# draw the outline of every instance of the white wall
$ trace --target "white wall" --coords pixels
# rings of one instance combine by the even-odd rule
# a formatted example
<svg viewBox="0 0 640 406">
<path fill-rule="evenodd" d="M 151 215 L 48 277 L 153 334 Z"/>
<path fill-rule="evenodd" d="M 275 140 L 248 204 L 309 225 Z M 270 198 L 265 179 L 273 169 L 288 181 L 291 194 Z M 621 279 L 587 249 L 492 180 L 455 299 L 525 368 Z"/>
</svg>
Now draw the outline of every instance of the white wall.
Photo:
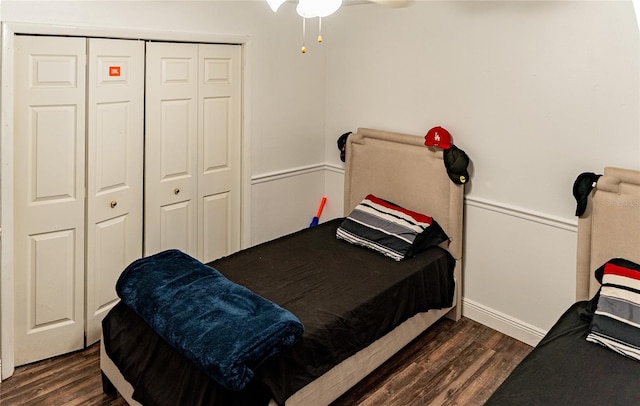
<svg viewBox="0 0 640 406">
<path fill-rule="evenodd" d="M 254 245 L 263 242 L 282 236 L 309 226 L 324 193 L 325 176 L 324 165 L 318 165 L 305 168 L 297 168 L 291 171 L 281 171 L 271 174 L 255 177 L 253 181 L 252 192 L 252 218 L 251 239 Z"/>
<path fill-rule="evenodd" d="M 406 9 L 391 10 L 373 5 L 345 7 L 326 29 L 332 34 L 327 55 L 327 160 L 339 164 L 335 141 L 342 132 L 360 127 L 371 127 L 422 135 L 432 126 L 441 125 L 451 131 L 456 144 L 471 156 L 472 183 L 467 184 L 464 313 L 531 343 L 548 329 L 574 297 L 576 223 L 572 184 L 578 174 L 584 171 L 601 172 L 606 165 L 640 168 L 639 89 L 639 47 L 638 30 L 631 2 L 499 1 L 418 1 Z"/>
</svg>

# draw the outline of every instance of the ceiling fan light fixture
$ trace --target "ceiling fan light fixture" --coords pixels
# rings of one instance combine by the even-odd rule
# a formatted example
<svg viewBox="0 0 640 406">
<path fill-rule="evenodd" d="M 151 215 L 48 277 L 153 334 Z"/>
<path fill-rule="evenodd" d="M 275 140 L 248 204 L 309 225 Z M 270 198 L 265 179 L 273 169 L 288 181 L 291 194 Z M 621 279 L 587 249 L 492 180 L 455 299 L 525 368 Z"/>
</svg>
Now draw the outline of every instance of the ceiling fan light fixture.
<svg viewBox="0 0 640 406">
<path fill-rule="evenodd" d="M 342 4 L 342 0 L 299 0 L 296 10 L 299 15 L 304 18 L 325 17 L 332 14 L 340 8 Z"/>
<path fill-rule="evenodd" d="M 278 9 L 286 0 L 266 0 L 269 5 L 273 11 L 274 12 L 276 12 Z"/>
</svg>

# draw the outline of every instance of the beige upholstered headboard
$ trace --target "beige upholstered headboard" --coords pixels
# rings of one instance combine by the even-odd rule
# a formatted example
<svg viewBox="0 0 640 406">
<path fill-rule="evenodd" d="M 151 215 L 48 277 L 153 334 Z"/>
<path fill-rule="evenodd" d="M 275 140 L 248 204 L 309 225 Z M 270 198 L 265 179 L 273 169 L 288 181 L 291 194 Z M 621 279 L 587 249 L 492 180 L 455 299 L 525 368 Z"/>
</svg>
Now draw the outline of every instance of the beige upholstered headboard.
<svg viewBox="0 0 640 406">
<path fill-rule="evenodd" d="M 456 260 L 457 312 L 459 317 L 461 299 L 463 226 L 463 186 L 453 183 L 448 176 L 444 165 L 442 150 L 430 149 L 424 145 L 424 137 L 412 135 L 361 128 L 348 137 L 346 150 L 344 204 L 345 217 L 368 194 L 373 194 L 381 198 L 389 200 L 408 209 L 432 216 L 440 225 L 451 239 L 448 249 Z"/>
<path fill-rule="evenodd" d="M 576 299 L 581 300 L 590 299 L 599 288 L 599 284 L 594 277 L 594 271 L 610 259 L 618 257 L 627 259 L 640 264 L 640 171 L 617 168 L 607 167 L 589 196 L 585 212 L 578 220 L 577 274 Z"/>
</svg>

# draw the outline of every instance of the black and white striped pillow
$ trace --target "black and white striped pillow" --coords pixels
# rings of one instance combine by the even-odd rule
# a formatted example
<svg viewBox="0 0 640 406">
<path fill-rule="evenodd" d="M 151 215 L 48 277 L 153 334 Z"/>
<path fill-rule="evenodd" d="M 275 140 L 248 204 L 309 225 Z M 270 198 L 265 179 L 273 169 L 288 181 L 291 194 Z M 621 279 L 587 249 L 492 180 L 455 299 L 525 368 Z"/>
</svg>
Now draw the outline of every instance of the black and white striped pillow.
<svg viewBox="0 0 640 406">
<path fill-rule="evenodd" d="M 338 228 L 336 237 L 343 240 L 375 250 L 398 261 L 405 258 L 410 257 L 431 246 L 435 246 L 448 239 L 447 235 L 432 217 L 406 209 L 370 194 L 365 197 L 344 220 Z"/>
<path fill-rule="evenodd" d="M 640 265 L 628 260 L 620 258 L 616 258 L 609 261 L 595 271 L 596 278 L 602 285 L 600 289 L 597 308 L 592 320 L 587 340 L 604 346 L 633 359 L 640 360 Z"/>
</svg>

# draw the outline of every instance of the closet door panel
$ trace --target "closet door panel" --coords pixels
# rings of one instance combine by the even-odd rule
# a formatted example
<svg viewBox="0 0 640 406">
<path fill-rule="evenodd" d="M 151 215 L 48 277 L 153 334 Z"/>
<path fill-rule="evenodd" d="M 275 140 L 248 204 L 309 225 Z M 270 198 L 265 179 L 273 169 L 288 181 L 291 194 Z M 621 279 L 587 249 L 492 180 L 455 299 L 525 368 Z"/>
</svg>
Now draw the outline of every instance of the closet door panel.
<svg viewBox="0 0 640 406">
<path fill-rule="evenodd" d="M 177 248 L 197 258 L 197 213 L 196 209 L 197 175 L 197 123 L 198 45 L 192 44 L 160 43 L 150 42 L 147 46 L 145 174 L 145 255 L 150 255 L 166 249 Z"/>
<path fill-rule="evenodd" d="M 34 327 L 70 323 L 74 318 L 74 275 L 76 271 L 75 262 L 75 233 L 71 230 L 65 230 L 31 236 L 28 249 L 29 264 L 28 277 L 32 283 L 28 283 L 29 291 L 26 296 L 36 299 L 33 301 L 37 304 L 30 315 L 32 319 L 28 323 Z"/>
<path fill-rule="evenodd" d="M 241 137 L 241 46 L 228 45 L 199 44 L 199 73 L 198 150 L 199 154 L 198 165 L 198 217 L 199 253 L 203 261 L 207 262 L 239 250 L 240 246 Z"/>
<path fill-rule="evenodd" d="M 87 257 L 86 276 L 86 345 L 99 341 L 102 319 L 118 300 L 115 290 L 115 283 L 119 275 L 128 264 L 142 256 L 143 211 L 144 77 L 144 45 L 143 41 L 98 39 L 88 39 L 89 61 L 88 76 L 87 167 L 87 220 L 86 253 Z"/>
<path fill-rule="evenodd" d="M 15 95 L 14 182 L 15 242 L 14 271 L 15 328 L 14 335 L 15 365 L 24 364 L 82 348 L 84 343 L 84 277 L 85 149 L 85 39 L 15 36 Z"/>
<path fill-rule="evenodd" d="M 111 308 L 113 303 L 117 301 L 117 296 L 115 292 L 115 285 L 120 274 L 126 265 L 141 256 L 137 255 L 135 259 L 127 258 L 128 244 L 131 239 L 129 235 L 131 216 L 127 214 L 96 223 L 93 229 L 88 231 L 94 233 L 95 243 L 95 251 L 92 255 L 95 260 L 95 267 L 93 273 L 94 286 L 90 288 L 92 294 L 96 296 L 92 299 L 97 305 L 92 306 L 93 312 L 102 310 L 106 307 Z M 140 240 L 137 245 L 142 245 Z"/>
<path fill-rule="evenodd" d="M 163 247 L 179 249 L 184 252 L 188 252 L 190 248 L 188 244 L 190 239 L 190 235 L 193 232 L 194 226 L 190 220 L 193 216 L 195 212 L 194 205 L 194 201 L 184 201 L 166 205 L 161 208 L 160 227 L 163 230 L 170 230 L 170 232 L 166 232 L 162 234 L 160 243 Z"/>
<path fill-rule="evenodd" d="M 209 196 L 205 196 L 202 201 L 203 223 L 207 225 L 204 227 L 203 240 L 204 258 L 208 261 L 221 257 L 238 250 L 234 248 L 230 247 L 230 240 L 229 236 L 230 228 L 229 219 L 233 218 L 230 214 L 232 211 L 230 193 L 219 193 Z"/>
</svg>

